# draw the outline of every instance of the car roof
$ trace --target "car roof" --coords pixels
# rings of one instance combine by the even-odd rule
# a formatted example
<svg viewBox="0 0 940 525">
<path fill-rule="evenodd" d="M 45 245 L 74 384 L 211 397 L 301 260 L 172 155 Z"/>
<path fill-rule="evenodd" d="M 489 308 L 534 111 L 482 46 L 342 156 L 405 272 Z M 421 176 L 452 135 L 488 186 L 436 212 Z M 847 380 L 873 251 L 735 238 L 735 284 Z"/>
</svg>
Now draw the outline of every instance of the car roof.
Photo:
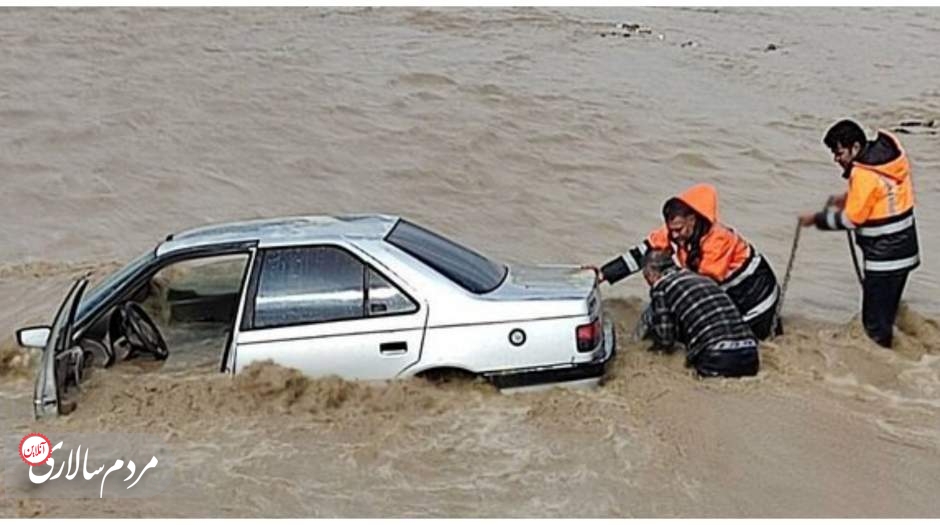
<svg viewBox="0 0 940 525">
<path fill-rule="evenodd" d="M 373 215 L 303 216 L 273 218 L 223 223 L 194 228 L 170 235 L 156 250 L 158 256 L 188 249 L 216 245 L 257 241 L 261 246 L 293 245 L 309 242 L 317 242 L 350 238 L 379 240 L 384 238 L 398 221 L 400 217 L 387 215 L 371 214 Z"/>
</svg>

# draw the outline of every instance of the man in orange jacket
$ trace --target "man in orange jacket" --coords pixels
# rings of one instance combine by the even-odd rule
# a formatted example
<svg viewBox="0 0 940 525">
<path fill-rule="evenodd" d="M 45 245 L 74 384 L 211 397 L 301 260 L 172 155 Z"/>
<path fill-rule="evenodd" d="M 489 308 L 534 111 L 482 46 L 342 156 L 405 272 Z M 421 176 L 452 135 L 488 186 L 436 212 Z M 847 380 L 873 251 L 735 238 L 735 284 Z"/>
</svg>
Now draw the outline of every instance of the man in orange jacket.
<svg viewBox="0 0 940 525">
<path fill-rule="evenodd" d="M 841 166 L 849 187 L 846 194 L 832 196 L 823 211 L 816 213 L 805 213 L 800 216 L 800 223 L 804 226 L 814 225 L 823 230 L 853 230 L 864 259 L 862 318 L 866 333 L 879 345 L 890 348 L 892 344 L 893 327 L 908 274 L 920 264 L 918 240 L 914 215 L 914 195 L 909 161 L 897 138 L 884 131 L 879 131 L 875 141 L 868 141 L 863 129 L 854 121 L 842 120 L 831 127 L 824 138 L 824 143 L 833 153 L 834 161 Z"/>
<path fill-rule="evenodd" d="M 667 200 L 663 207 L 664 225 L 650 233 L 646 240 L 602 266 L 598 271 L 600 281 L 606 281 L 612 284 L 640 270 L 643 257 L 649 250 L 672 250 L 680 267 L 712 278 L 727 292 L 756 337 L 764 340 L 774 332 L 774 323 L 779 293 L 776 277 L 767 260 L 737 232 L 719 222 L 717 192 L 713 185 L 697 184 L 680 195 Z M 780 331 L 779 321 L 776 330 Z"/>
</svg>

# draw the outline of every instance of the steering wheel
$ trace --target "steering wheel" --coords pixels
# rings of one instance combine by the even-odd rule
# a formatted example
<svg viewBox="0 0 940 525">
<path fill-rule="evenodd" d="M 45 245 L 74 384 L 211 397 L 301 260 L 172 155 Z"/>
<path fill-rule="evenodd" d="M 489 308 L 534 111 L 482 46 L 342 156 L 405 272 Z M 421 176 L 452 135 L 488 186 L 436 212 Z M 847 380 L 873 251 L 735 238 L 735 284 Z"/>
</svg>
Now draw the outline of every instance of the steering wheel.
<svg viewBox="0 0 940 525">
<path fill-rule="evenodd" d="M 125 359 L 129 359 L 133 357 L 139 352 L 150 354 L 157 360 L 166 360 L 169 354 L 167 344 L 152 319 L 138 303 L 128 302 L 122 306 L 122 328 L 130 348 L 129 352 Z"/>
</svg>

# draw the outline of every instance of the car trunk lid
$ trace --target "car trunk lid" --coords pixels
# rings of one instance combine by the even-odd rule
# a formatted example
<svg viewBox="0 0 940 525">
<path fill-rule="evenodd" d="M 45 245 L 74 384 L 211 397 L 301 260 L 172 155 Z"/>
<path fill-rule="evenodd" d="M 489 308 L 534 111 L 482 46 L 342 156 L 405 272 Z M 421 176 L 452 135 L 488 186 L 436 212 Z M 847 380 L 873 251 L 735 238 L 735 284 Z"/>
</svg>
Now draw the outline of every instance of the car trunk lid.
<svg viewBox="0 0 940 525">
<path fill-rule="evenodd" d="M 490 295 L 495 298 L 513 300 L 557 300 L 578 299 L 582 300 L 588 298 L 596 288 L 596 278 L 593 271 L 572 265 L 511 265 L 504 283 Z"/>
</svg>

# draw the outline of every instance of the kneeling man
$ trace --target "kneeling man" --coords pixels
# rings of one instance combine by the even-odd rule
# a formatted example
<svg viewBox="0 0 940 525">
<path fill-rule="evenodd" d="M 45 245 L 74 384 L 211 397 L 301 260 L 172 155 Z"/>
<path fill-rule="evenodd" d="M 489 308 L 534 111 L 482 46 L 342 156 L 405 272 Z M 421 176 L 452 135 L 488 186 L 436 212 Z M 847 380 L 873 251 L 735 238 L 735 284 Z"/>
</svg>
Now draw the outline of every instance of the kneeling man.
<svg viewBox="0 0 940 525">
<path fill-rule="evenodd" d="M 738 309 L 724 290 L 713 279 L 676 266 L 669 250 L 651 250 L 645 256 L 643 262 L 643 274 L 650 287 L 651 304 L 649 334 L 654 342 L 653 350 L 672 351 L 676 343 L 684 343 L 687 351 L 686 366 L 694 367 L 701 376 L 714 376 L 735 377 L 756 375 L 759 369 L 758 342 Z"/>
</svg>

